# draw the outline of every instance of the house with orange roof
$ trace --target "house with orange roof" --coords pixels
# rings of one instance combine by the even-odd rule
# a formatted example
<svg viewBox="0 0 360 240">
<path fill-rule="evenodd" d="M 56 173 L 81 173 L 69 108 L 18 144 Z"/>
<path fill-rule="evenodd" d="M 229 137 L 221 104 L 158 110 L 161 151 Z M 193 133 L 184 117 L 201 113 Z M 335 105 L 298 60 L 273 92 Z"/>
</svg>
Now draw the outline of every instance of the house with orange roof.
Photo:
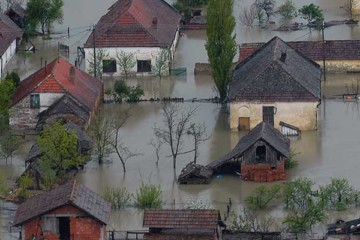
<svg viewBox="0 0 360 240">
<path fill-rule="evenodd" d="M 142 75 L 151 75 L 153 66 L 163 49 L 167 50 L 169 54 L 169 62 L 171 63 L 174 58 L 175 49 L 179 38 L 179 33 L 181 16 L 177 10 L 163 0 L 119 0 L 109 8 L 108 13 L 101 17 L 94 30 L 87 40 L 84 46 L 85 56 L 85 68 L 88 73 L 93 65 L 93 60 L 94 48 L 96 49 L 95 53 L 102 51 L 105 59 L 99 59 L 103 62 L 96 62 L 97 66 L 102 66 L 103 76 L 118 76 L 122 74 L 117 56 L 121 51 L 127 53 L 132 53 L 136 61 L 135 67 L 130 72 L 131 74 Z M 100 60 L 96 57 L 97 61 Z"/>
<path fill-rule="evenodd" d="M 73 121 L 86 129 L 103 99 L 103 83 L 90 75 L 72 65 L 63 58 L 58 58 L 34 73 L 22 81 L 14 93 L 12 101 L 12 106 L 10 110 L 10 125 L 15 128 L 34 129 L 39 121 L 39 117 L 46 122 L 45 118 L 55 116 L 61 117 Z"/>
</svg>

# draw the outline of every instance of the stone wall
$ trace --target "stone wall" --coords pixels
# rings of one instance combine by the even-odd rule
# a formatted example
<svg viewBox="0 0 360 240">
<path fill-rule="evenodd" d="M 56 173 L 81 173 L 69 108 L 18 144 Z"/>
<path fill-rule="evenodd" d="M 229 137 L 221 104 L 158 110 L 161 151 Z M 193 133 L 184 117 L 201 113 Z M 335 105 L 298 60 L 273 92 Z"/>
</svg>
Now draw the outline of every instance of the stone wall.
<svg viewBox="0 0 360 240">
<path fill-rule="evenodd" d="M 55 217 L 58 215 L 61 217 L 70 217 L 70 231 L 71 239 L 101 240 L 106 240 L 106 227 L 94 219 L 85 215 L 85 213 L 78 209 L 69 205 L 60 208 L 52 211 L 42 217 Z M 23 239 L 32 239 L 32 234 L 36 234 L 36 236 L 40 236 L 42 229 L 42 222 L 41 217 L 32 220 L 26 223 L 23 227 Z M 43 233 L 45 238 L 49 240 L 59 240 L 59 233 L 48 232 L 44 231 Z"/>
<path fill-rule="evenodd" d="M 241 171 L 242 179 L 246 181 L 265 182 L 271 182 L 275 181 L 286 180 L 286 174 L 285 170 L 284 161 L 283 161 L 274 168 L 269 164 L 242 164 L 241 167 Z"/>
<path fill-rule="evenodd" d="M 34 129 L 37 123 L 38 119 L 37 115 L 39 114 L 40 110 L 35 108 L 30 108 L 30 96 L 27 96 L 15 105 L 11 107 L 10 112 L 10 118 L 9 123 L 11 127 L 17 128 Z"/>
<path fill-rule="evenodd" d="M 280 121 L 287 123 L 299 128 L 301 130 L 317 130 L 317 115 L 318 107 L 317 109 L 318 102 L 277 102 L 273 103 L 253 102 L 234 102 L 230 104 L 230 128 L 236 131 L 238 127 L 239 117 L 250 117 L 250 129 L 252 129 L 263 120 L 262 106 L 271 106 L 275 107 L 276 112 L 274 116 L 274 126 L 278 129 L 280 129 Z"/>
</svg>

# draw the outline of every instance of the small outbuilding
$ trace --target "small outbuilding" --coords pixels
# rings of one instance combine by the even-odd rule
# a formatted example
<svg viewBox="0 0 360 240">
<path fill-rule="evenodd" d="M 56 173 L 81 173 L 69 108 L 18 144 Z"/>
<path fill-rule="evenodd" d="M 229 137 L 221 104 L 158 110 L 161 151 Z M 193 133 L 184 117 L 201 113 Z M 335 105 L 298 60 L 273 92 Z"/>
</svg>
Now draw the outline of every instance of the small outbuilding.
<svg viewBox="0 0 360 240">
<path fill-rule="evenodd" d="M 222 239 L 222 229 L 226 227 L 226 226 L 221 219 L 220 214 L 218 210 L 196 209 L 189 209 L 185 210 L 181 209 L 177 210 L 171 209 L 163 209 L 159 210 L 145 210 L 143 224 L 143 226 L 149 228 L 149 233 L 144 234 L 144 239 L 163 239 L 182 240 L 186 239 L 209 240 L 215 240 Z"/>
<path fill-rule="evenodd" d="M 207 167 L 214 170 L 214 172 L 222 172 L 223 169 L 231 169 L 237 173 L 241 173 L 241 178 L 248 181 L 265 182 L 271 182 L 286 179 L 285 165 L 285 161 L 290 155 L 290 141 L 269 123 L 265 122 L 261 122 L 245 136 L 241 139 L 232 151 L 221 158 L 208 165 Z"/>
<path fill-rule="evenodd" d="M 16 212 L 14 222 L 14 226 L 21 226 L 21 240 L 43 237 L 49 240 L 62 240 L 75 239 L 98 240 L 106 240 L 106 227 L 109 220 L 111 208 L 111 204 L 106 201 L 100 196 L 84 186 L 73 181 L 49 191 L 31 198 L 19 206 Z"/>
</svg>

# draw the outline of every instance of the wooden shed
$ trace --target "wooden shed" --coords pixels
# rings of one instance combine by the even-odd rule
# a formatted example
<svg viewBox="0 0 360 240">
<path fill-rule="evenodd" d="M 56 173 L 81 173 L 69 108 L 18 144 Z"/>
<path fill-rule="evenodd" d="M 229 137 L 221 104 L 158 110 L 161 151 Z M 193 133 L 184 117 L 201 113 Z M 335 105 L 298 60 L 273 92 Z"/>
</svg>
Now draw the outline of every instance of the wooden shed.
<svg viewBox="0 0 360 240">
<path fill-rule="evenodd" d="M 286 179 L 285 165 L 285 161 L 290 155 L 290 141 L 269 123 L 265 122 L 261 122 L 244 137 L 240 139 L 238 143 L 232 151 L 221 158 L 206 166 L 216 172 L 220 172 L 224 169 L 232 169 L 235 173 L 241 173 L 242 179 L 259 182 L 269 182 Z"/>
</svg>

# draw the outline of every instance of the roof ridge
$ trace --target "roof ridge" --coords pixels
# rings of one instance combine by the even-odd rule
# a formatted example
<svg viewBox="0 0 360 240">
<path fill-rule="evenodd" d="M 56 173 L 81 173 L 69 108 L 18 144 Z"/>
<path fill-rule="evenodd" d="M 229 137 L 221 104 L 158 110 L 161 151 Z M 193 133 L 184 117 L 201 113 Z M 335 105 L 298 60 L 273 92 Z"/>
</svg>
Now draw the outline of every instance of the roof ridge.
<svg viewBox="0 0 360 240">
<path fill-rule="evenodd" d="M 74 179 L 72 185 L 70 196 L 69 201 L 72 202 L 73 202 L 73 198 L 74 192 L 76 185 L 76 179 Z"/>
</svg>

